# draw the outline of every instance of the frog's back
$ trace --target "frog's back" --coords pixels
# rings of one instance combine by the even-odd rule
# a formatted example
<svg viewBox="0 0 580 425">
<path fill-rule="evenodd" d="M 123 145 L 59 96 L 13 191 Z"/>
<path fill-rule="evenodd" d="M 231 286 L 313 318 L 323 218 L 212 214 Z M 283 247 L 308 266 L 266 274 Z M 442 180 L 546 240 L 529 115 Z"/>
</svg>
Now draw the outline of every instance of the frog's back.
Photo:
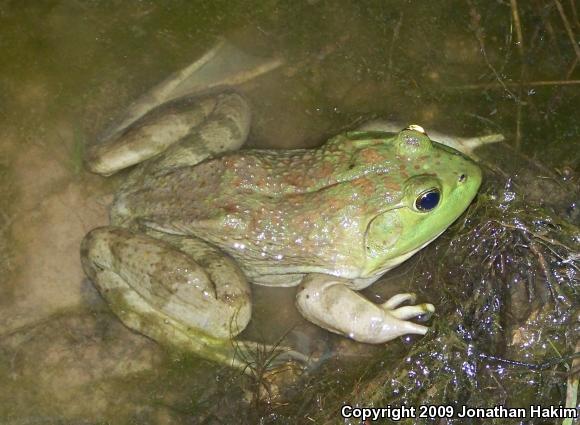
<svg viewBox="0 0 580 425">
<path fill-rule="evenodd" d="M 293 197 L 297 202 L 298 196 L 322 191 L 340 184 L 356 180 L 369 173 L 369 161 L 375 162 L 372 172 L 389 176 L 393 170 L 393 162 L 373 152 L 374 158 L 364 158 L 364 153 L 356 152 L 347 137 L 339 136 L 317 149 L 303 149 L 286 151 L 266 150 L 248 150 L 229 153 L 209 159 L 193 166 L 187 166 L 150 173 L 142 172 L 119 192 L 112 210 L 112 220 L 118 224 L 135 219 L 160 222 L 179 217 L 197 222 L 223 217 L 236 211 L 259 208 L 283 198 Z"/>
<path fill-rule="evenodd" d="M 127 225 L 134 222 L 168 233 L 195 236 L 212 243 L 234 256 L 246 267 L 246 272 L 263 268 L 282 267 L 299 272 L 327 271 L 329 262 L 335 267 L 341 262 L 355 265 L 354 257 L 364 257 L 363 241 L 368 221 L 398 199 L 401 187 L 398 167 L 395 179 L 389 177 L 391 163 L 383 157 L 362 158 L 342 139 L 332 141 L 317 149 L 284 151 L 251 150 L 235 152 L 212 158 L 194 166 L 182 167 L 151 175 L 145 175 L 118 195 L 112 211 L 112 219 L 116 224 Z M 373 174 L 368 172 L 368 160 L 377 161 Z"/>
</svg>

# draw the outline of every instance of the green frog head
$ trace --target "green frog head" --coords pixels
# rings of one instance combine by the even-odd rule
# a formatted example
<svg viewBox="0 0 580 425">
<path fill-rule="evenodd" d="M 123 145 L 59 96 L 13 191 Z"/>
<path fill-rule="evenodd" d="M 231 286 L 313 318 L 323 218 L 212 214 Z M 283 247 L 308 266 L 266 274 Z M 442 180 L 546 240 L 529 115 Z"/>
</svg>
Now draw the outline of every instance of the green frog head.
<svg viewBox="0 0 580 425">
<path fill-rule="evenodd" d="M 364 275 L 376 275 L 399 264 L 432 241 L 439 235 L 463 213 L 475 197 L 482 180 L 482 174 L 477 164 L 456 150 L 430 140 L 424 130 L 418 126 L 411 126 L 394 137 L 393 142 L 384 146 L 392 152 L 382 154 L 396 159 L 399 167 L 396 177 L 390 179 L 389 184 L 394 185 L 400 184 L 399 195 L 396 202 L 387 209 L 371 219 L 366 230 L 365 243 L 367 258 Z M 355 136 L 363 146 L 368 137 L 361 133 Z"/>
</svg>

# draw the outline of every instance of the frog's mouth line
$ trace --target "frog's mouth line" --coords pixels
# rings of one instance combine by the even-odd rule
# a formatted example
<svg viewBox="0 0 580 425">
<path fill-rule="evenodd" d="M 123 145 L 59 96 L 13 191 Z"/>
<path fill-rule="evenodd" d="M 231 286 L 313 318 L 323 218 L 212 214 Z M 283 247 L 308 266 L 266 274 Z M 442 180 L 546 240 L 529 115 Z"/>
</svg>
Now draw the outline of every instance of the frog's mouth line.
<svg viewBox="0 0 580 425">
<path fill-rule="evenodd" d="M 441 235 L 447 229 L 444 229 L 432 238 L 428 240 L 418 247 L 410 250 L 390 259 L 385 261 L 380 268 L 375 269 L 364 272 L 366 276 L 381 275 L 394 268 L 401 264 L 411 257 L 416 253 L 424 248 L 431 243 Z"/>
<path fill-rule="evenodd" d="M 407 255 L 409 256 L 405 258 L 408 258 L 424 248 L 435 240 L 448 229 L 444 229 L 433 237 L 417 248 L 409 251 L 401 255 Z"/>
</svg>

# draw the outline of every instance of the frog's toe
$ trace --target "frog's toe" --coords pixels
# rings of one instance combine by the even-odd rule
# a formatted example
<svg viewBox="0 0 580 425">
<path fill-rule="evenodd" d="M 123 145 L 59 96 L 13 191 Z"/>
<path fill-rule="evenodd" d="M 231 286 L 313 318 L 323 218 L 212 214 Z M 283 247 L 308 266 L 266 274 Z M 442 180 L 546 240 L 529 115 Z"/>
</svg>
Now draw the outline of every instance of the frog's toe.
<svg viewBox="0 0 580 425">
<path fill-rule="evenodd" d="M 420 325 L 412 322 L 406 321 L 398 321 L 395 327 L 395 331 L 391 337 L 386 340 L 394 339 L 396 337 L 408 334 L 412 334 L 425 335 L 428 331 L 430 329 L 426 326 Z"/>
<path fill-rule="evenodd" d="M 401 304 L 405 302 L 416 303 L 416 294 L 412 293 L 403 293 L 392 296 L 389 300 L 382 304 L 383 309 L 391 310 L 395 308 Z"/>
<path fill-rule="evenodd" d="M 426 303 L 424 304 L 414 306 L 406 306 L 390 311 L 390 315 L 402 320 L 413 318 L 422 315 L 428 315 L 430 318 L 435 310 L 434 305 Z"/>
<path fill-rule="evenodd" d="M 414 306 L 405 306 L 392 310 L 384 309 L 384 315 L 381 332 L 382 343 L 402 335 L 409 334 L 414 334 L 425 335 L 430 329 L 426 326 L 415 323 L 408 320 L 421 315 L 431 316 L 435 310 L 432 304 L 425 303 Z M 401 294 L 401 299 L 408 295 L 412 294 Z"/>
</svg>

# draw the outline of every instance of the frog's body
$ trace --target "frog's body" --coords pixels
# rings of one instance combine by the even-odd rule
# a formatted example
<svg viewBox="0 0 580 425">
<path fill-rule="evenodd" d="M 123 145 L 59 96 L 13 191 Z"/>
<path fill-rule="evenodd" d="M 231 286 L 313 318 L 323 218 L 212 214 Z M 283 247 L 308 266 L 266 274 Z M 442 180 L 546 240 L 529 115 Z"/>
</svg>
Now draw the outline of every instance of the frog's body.
<svg viewBox="0 0 580 425">
<path fill-rule="evenodd" d="M 230 153 L 206 160 L 197 165 L 177 168 L 150 174 L 127 187 L 118 196 L 112 210 L 112 224 L 127 226 L 133 220 L 165 233 L 195 236 L 210 243 L 231 255 L 251 280 L 264 285 L 292 286 L 298 284 L 305 273 L 324 273 L 370 283 L 401 261 L 402 252 L 394 247 L 386 247 L 379 253 L 371 254 L 366 244 L 367 231 L 374 219 L 403 206 L 406 183 L 412 176 L 435 174 L 438 167 L 441 173 L 456 169 L 454 165 L 466 161 L 463 157 L 436 149 L 420 157 L 408 159 L 396 154 L 397 135 L 374 133 L 360 140 L 353 139 L 348 134 L 338 136 L 317 149 L 282 151 L 252 150 Z M 387 238 L 397 238 L 406 224 L 393 221 L 385 231 Z M 428 243 L 443 230 L 439 226 L 422 236 Z M 450 179 L 457 180 L 462 171 L 450 171 Z M 461 208 L 445 219 L 454 221 Z M 422 244 L 405 250 L 411 253 Z M 424 214 L 417 213 L 417 218 L 425 219 Z M 420 134 L 413 136 L 427 138 Z M 359 290 L 362 284 L 355 284 Z"/>
<path fill-rule="evenodd" d="M 434 309 L 430 304 L 395 308 L 401 303 L 415 298 L 405 293 L 377 306 L 353 291 L 364 288 L 437 237 L 468 207 L 481 182 L 479 167 L 460 153 L 430 140 L 420 127 L 412 127 L 397 134 L 377 132 L 353 132 L 339 135 L 318 148 L 285 151 L 263 150 L 236 150 L 248 136 L 249 112 L 244 99 L 233 91 L 171 100 L 154 108 L 92 151 L 89 164 L 93 170 L 106 175 L 140 162 L 118 194 L 111 211 L 112 226 L 92 230 L 83 243 L 82 256 L 84 268 L 125 324 L 163 342 L 174 344 L 220 360 L 231 360 L 231 354 L 221 342 L 243 330 L 251 315 L 250 289 L 246 277 L 253 283 L 276 286 L 300 285 L 297 295 L 297 307 L 307 319 L 327 329 L 363 342 L 380 343 L 406 333 L 424 334 L 428 328 L 406 320 Z"/>
</svg>

